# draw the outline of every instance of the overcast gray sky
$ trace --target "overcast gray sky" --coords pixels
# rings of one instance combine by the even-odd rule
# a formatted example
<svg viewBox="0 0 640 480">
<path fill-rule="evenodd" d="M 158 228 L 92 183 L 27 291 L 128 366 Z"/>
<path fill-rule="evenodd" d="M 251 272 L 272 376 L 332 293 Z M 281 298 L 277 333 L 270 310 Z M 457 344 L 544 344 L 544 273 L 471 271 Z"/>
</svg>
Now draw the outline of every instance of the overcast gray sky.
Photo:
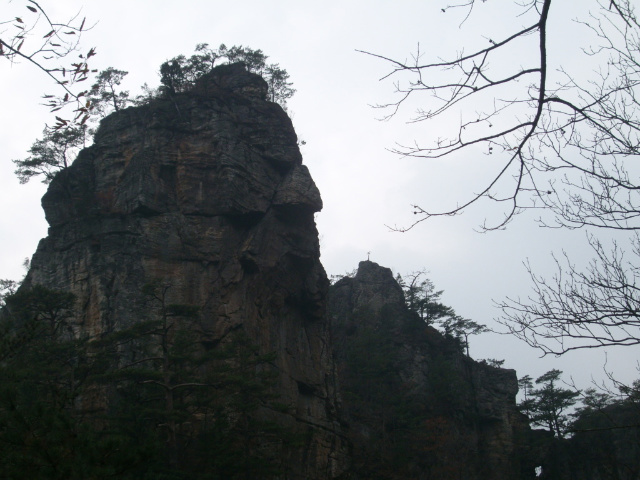
<svg viewBox="0 0 640 480">
<path fill-rule="evenodd" d="M 426 161 L 399 158 L 388 151 L 395 143 L 427 138 L 456 125 L 444 122 L 435 127 L 406 123 L 412 112 L 388 122 L 377 121 L 381 114 L 369 105 L 391 101 L 393 84 L 377 81 L 390 70 L 387 64 L 355 50 L 364 50 L 403 60 L 419 47 L 430 56 L 444 56 L 489 42 L 487 36 L 498 38 L 527 22 L 505 1 L 479 3 L 470 19 L 460 28 L 464 10 L 441 12 L 446 0 L 351 0 L 312 2 L 297 0 L 248 1 L 187 0 L 180 2 L 159 0 L 55 1 L 42 0 L 41 4 L 55 18 L 66 19 L 78 12 L 96 26 L 83 37 L 83 48 L 98 47 L 93 67 L 102 69 L 110 66 L 130 72 L 124 84 L 135 96 L 143 82 L 156 87 L 160 63 L 176 55 L 192 53 L 196 43 L 240 45 L 262 50 L 289 72 L 297 92 L 288 105 L 298 136 L 307 143 L 302 148 L 303 158 L 322 194 L 325 209 L 317 216 L 323 263 L 329 275 L 350 272 L 371 252 L 370 259 L 401 273 L 426 268 L 437 288 L 446 290 L 442 300 L 463 316 L 494 327 L 493 319 L 499 315 L 491 300 L 529 295 L 530 283 L 522 261 L 529 260 L 538 273 L 553 274 L 552 252 L 569 251 L 578 262 L 589 257 L 584 233 L 539 229 L 527 215 L 516 220 L 507 230 L 480 235 L 473 230 L 486 218 L 499 213 L 489 204 L 481 204 L 460 217 L 433 219 L 404 234 L 391 232 L 385 225 L 406 225 L 412 221 L 411 204 L 415 202 L 438 211 L 467 199 L 494 172 L 495 162 L 478 150 L 452 160 Z M 22 158 L 51 116 L 40 104 L 40 95 L 53 90 L 50 83 L 29 66 L 0 63 L 1 149 L 0 168 L 0 278 L 20 278 L 24 258 L 31 256 L 47 228 L 39 203 L 45 187 L 36 180 L 21 186 L 13 174 L 12 159 Z M 560 368 L 586 387 L 592 374 L 601 379 L 603 364 L 627 380 L 637 377 L 638 347 L 621 350 L 578 352 L 563 357 L 538 359 L 539 353 L 510 337 L 488 334 L 471 340 L 472 357 L 506 359 L 505 366 L 535 377 L 552 368 Z M 591 68 L 579 54 L 580 27 L 569 20 L 588 11 L 562 12 L 552 11 L 553 60 L 557 65 Z M 514 53 L 514 62 L 530 53 L 523 45 L 523 51 Z M 10 6 L 25 8 L 16 0 Z M 579 5 L 596 5 L 590 0 Z"/>
</svg>

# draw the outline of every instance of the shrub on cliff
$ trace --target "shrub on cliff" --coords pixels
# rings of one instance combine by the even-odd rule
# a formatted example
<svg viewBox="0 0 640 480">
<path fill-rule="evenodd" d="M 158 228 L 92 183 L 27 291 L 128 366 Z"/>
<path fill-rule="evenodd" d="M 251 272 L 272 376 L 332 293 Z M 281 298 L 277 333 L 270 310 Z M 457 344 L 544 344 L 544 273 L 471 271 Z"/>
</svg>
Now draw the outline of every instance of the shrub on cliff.
<svg viewBox="0 0 640 480">
<path fill-rule="evenodd" d="M 289 79 L 289 74 L 277 64 L 267 64 L 268 57 L 260 50 L 254 50 L 250 48 L 241 46 L 234 46 L 227 48 L 223 43 L 218 49 L 212 50 L 207 43 L 196 45 L 194 54 L 188 58 L 184 55 L 180 55 L 165 62 L 160 66 L 161 82 L 160 92 L 166 94 L 173 94 L 191 89 L 198 78 L 211 71 L 219 60 L 221 64 L 243 62 L 249 71 L 262 76 L 268 84 L 268 99 L 286 108 L 286 102 L 295 92 Z"/>
</svg>

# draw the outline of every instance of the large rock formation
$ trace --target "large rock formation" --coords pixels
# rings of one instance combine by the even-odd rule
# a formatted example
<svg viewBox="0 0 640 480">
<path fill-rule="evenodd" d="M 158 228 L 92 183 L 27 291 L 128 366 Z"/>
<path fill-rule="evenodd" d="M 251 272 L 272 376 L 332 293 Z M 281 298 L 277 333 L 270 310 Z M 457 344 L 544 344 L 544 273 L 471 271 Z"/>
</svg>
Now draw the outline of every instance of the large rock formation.
<svg viewBox="0 0 640 480">
<path fill-rule="evenodd" d="M 198 306 L 201 331 L 200 343 L 210 349 L 223 344 L 230 334 L 242 329 L 262 354 L 275 354 L 272 366 L 278 371 L 274 390 L 283 409 L 265 414 L 293 431 L 299 440 L 285 451 L 287 478 L 324 479 L 336 477 L 344 468 L 346 445 L 338 423 L 336 382 L 329 344 L 329 327 L 324 315 L 328 280 L 319 259 L 319 243 L 313 215 L 322 208 L 321 197 L 302 161 L 292 123 L 279 105 L 266 101 L 267 83 L 238 64 L 219 67 L 199 80 L 192 91 L 153 101 L 143 106 L 119 111 L 102 121 L 93 146 L 82 151 L 75 162 L 53 180 L 42 202 L 50 228 L 33 257 L 24 288 L 38 284 L 76 294 L 78 309 L 74 319 L 80 334 L 95 336 L 132 326 L 144 313 L 143 286 L 152 282 L 167 286 L 168 303 Z"/>
<path fill-rule="evenodd" d="M 526 417 L 517 411 L 515 401 L 518 385 L 515 371 L 498 368 L 467 358 L 456 339 L 447 338 L 406 309 L 402 290 L 389 269 L 369 261 L 363 261 L 354 277 L 344 277 L 330 288 L 329 306 L 345 416 L 352 444 L 355 478 L 477 479 L 496 480 L 533 478 L 536 460 L 528 453 L 530 432 Z"/>
<path fill-rule="evenodd" d="M 70 322 L 77 337 L 104 340 L 132 329 L 157 314 L 149 310 L 148 284 L 162 287 L 162 317 L 177 307 L 197 307 L 195 346 L 214 360 L 191 368 L 202 376 L 239 362 L 223 354 L 241 333 L 251 343 L 246 355 L 265 360 L 249 369 L 254 377 L 273 379 L 257 387 L 246 377 L 230 379 L 266 396 L 250 414 L 286 430 L 288 437 L 244 431 L 251 441 L 246 450 L 276 461 L 277 478 L 294 480 L 427 478 L 508 479 L 528 478 L 532 466 L 522 453 L 528 430 L 525 419 L 515 410 L 516 373 L 472 361 L 460 351 L 460 345 L 427 326 L 406 309 L 402 290 L 388 270 L 372 262 L 362 262 L 356 276 L 339 281 L 332 287 L 329 316 L 326 311 L 329 282 L 321 265 L 314 215 L 322 206 L 320 195 L 302 161 L 291 121 L 279 106 L 266 100 L 267 85 L 259 76 L 248 73 L 241 64 L 219 67 L 200 79 L 191 91 L 156 99 L 145 105 L 117 112 L 103 120 L 92 147 L 83 150 L 73 164 L 55 177 L 42 201 L 50 227 L 48 237 L 41 241 L 22 289 L 38 285 L 75 294 L 77 307 Z M 73 408 L 105 412 L 123 396 L 114 386 L 99 384 L 81 394 Z M 116 357 L 136 366 L 137 340 L 118 343 Z M 205 429 L 201 411 L 190 412 L 183 424 L 196 436 Z M 165 427 L 168 446 L 176 444 L 174 416 L 168 415 Z M 212 422 L 242 423 L 236 411 L 226 410 Z M 91 357 L 101 345 L 114 345 L 105 341 L 89 347 Z M 229 392 L 216 384 L 218 398 Z"/>
</svg>

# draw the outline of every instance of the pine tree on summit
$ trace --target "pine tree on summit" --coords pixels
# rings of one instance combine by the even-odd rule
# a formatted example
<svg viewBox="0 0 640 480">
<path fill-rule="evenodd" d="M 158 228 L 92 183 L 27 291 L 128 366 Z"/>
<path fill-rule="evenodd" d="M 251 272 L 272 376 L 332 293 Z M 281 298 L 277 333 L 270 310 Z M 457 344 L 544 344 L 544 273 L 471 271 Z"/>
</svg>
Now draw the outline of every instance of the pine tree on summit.
<svg viewBox="0 0 640 480">
<path fill-rule="evenodd" d="M 254 50 L 248 47 L 238 46 L 227 47 L 223 44 L 216 50 L 211 49 L 207 43 L 197 44 L 194 54 L 188 58 L 184 55 L 180 55 L 165 62 L 160 66 L 161 84 L 160 91 L 170 95 L 191 89 L 198 78 L 207 73 L 221 60 L 220 64 L 241 62 L 245 64 L 248 71 L 262 76 L 268 84 L 268 100 L 280 104 L 286 111 L 286 102 L 295 92 L 289 79 L 289 74 L 277 64 L 267 64 L 268 57 L 260 50 Z"/>
</svg>

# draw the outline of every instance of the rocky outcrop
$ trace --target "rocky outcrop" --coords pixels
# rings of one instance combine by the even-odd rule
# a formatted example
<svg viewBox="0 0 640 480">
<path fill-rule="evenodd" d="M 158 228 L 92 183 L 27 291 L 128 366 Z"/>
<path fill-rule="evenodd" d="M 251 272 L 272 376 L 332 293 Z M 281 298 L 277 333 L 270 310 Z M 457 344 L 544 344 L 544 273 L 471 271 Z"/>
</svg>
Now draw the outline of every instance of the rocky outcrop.
<svg viewBox="0 0 640 480">
<path fill-rule="evenodd" d="M 167 303 L 199 306 L 200 343 L 210 349 L 223 344 L 231 332 L 243 330 L 262 354 L 275 354 L 272 366 L 278 373 L 273 390 L 284 407 L 265 414 L 293 431 L 299 440 L 281 454 L 286 456 L 287 478 L 326 479 L 338 476 L 345 466 L 346 444 L 338 423 L 336 381 L 329 343 L 329 327 L 324 314 L 328 280 L 319 259 L 319 243 L 313 215 L 323 207 L 320 195 L 302 161 L 292 123 L 279 105 L 266 101 L 267 83 L 238 64 L 219 67 L 199 80 L 193 91 L 151 101 L 148 105 L 122 110 L 103 120 L 92 146 L 82 151 L 75 162 L 53 180 L 42 202 L 50 228 L 33 257 L 24 287 L 38 284 L 76 294 L 78 309 L 75 320 L 79 333 L 97 336 L 130 326 L 144 313 L 143 286 L 153 281 L 167 286 Z"/>
<path fill-rule="evenodd" d="M 210 423 L 248 425 L 237 412 L 249 412 L 272 430 L 244 431 L 249 446 L 233 444 L 230 451 L 256 453 L 276 468 L 260 476 L 290 480 L 361 479 L 524 479 L 533 476 L 532 461 L 524 455 L 530 433 L 524 417 L 515 410 L 516 373 L 467 359 L 456 340 L 442 336 L 406 309 L 403 292 L 389 270 L 369 261 L 361 263 L 356 277 L 344 278 L 331 287 L 319 259 L 319 243 L 313 215 L 322 208 L 321 196 L 302 161 L 292 123 L 279 105 L 266 101 L 267 85 L 259 76 L 248 73 L 241 64 L 218 67 L 200 79 L 191 91 L 159 98 L 141 106 L 120 111 L 103 120 L 92 146 L 82 151 L 74 163 L 55 177 L 42 201 L 50 227 L 32 259 L 23 289 L 38 285 L 75 294 L 76 308 L 68 322 L 77 337 L 105 342 L 84 343 L 86 358 L 98 358 L 99 347 L 117 357 L 113 371 L 82 392 L 74 406 L 101 428 L 109 424 L 109 409 L 125 396 L 116 386 L 97 382 L 117 378 L 124 357 L 133 366 L 137 339 L 113 344 L 111 333 L 129 332 L 151 316 L 178 310 L 196 315 L 185 351 L 202 353 L 209 363 L 189 365 L 189 374 L 205 375 L 224 370 L 226 382 L 254 392 L 253 410 L 226 410 L 224 386 L 209 382 L 215 389 L 218 412 Z M 257 359 L 239 378 L 227 373 L 241 361 L 224 353 L 241 332 L 251 345 L 242 354 Z M 146 423 L 164 434 L 162 448 L 178 445 L 174 415 L 165 415 L 166 422 Z M 180 419 L 193 440 L 205 430 L 202 409 Z M 148 285 L 162 286 L 162 309 L 151 312 L 148 306 Z M 189 452 L 191 442 L 182 443 L 195 462 L 215 456 L 210 450 Z M 221 458 L 236 478 L 244 478 L 235 467 L 245 457 Z M 175 451 L 168 447 L 168 466 L 178 466 Z M 219 447 L 218 437 L 210 436 L 206 448 Z M 123 383 L 133 390 L 145 382 Z M 252 379 L 270 379 L 259 385 Z"/>
<path fill-rule="evenodd" d="M 363 261 L 354 277 L 344 277 L 330 288 L 329 307 L 345 415 L 353 448 L 354 478 L 480 479 L 493 480 L 534 478 L 535 461 L 527 455 L 530 431 L 526 417 L 517 411 L 515 401 L 518 389 L 515 371 L 492 367 L 466 357 L 456 339 L 445 337 L 406 309 L 402 290 L 389 269 L 369 261 Z"/>
</svg>

